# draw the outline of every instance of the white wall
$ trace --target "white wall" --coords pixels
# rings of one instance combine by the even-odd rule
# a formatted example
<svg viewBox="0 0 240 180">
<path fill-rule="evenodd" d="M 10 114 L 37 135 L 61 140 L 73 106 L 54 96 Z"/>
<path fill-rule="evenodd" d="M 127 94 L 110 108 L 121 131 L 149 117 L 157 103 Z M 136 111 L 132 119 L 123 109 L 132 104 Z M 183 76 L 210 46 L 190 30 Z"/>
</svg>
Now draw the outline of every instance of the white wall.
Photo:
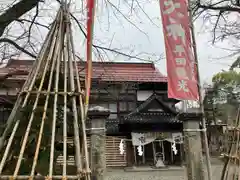
<svg viewBox="0 0 240 180">
<path fill-rule="evenodd" d="M 148 99 L 153 93 L 153 91 L 148 91 L 138 90 L 137 93 L 137 100 L 140 101 L 144 101 Z"/>
</svg>

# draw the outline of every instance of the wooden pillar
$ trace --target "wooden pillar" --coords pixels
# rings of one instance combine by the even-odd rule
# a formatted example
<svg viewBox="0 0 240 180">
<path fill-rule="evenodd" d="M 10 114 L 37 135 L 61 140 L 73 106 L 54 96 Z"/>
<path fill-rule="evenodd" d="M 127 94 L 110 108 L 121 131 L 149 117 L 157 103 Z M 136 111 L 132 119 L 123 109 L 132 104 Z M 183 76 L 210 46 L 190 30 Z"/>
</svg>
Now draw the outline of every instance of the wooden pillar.
<svg viewBox="0 0 240 180">
<path fill-rule="evenodd" d="M 126 141 L 126 153 L 127 167 L 131 167 L 135 165 L 134 160 L 134 149 L 132 145 L 132 142 L 130 141 Z"/>
<path fill-rule="evenodd" d="M 181 160 L 180 164 L 181 162 L 181 166 L 183 166 L 185 162 L 184 161 L 184 151 L 183 144 L 180 144 L 179 148 L 180 146 L 179 151 L 180 149 L 180 162 Z"/>
<path fill-rule="evenodd" d="M 110 115 L 110 111 L 109 110 L 99 106 L 98 106 L 91 108 L 88 112 L 88 116 L 91 120 L 91 146 L 90 144 L 91 153 L 90 157 L 92 176 L 92 180 L 104 180 L 106 169 L 106 149 L 105 151 L 106 145 L 106 120 L 109 116 Z"/>
<path fill-rule="evenodd" d="M 199 123 L 201 119 L 201 114 L 191 113 L 185 113 L 180 115 L 180 117 L 183 122 L 184 139 L 185 153 L 187 172 L 188 180 L 205 180 L 203 162 L 203 156 L 202 147 L 201 134 L 200 130 Z"/>
</svg>

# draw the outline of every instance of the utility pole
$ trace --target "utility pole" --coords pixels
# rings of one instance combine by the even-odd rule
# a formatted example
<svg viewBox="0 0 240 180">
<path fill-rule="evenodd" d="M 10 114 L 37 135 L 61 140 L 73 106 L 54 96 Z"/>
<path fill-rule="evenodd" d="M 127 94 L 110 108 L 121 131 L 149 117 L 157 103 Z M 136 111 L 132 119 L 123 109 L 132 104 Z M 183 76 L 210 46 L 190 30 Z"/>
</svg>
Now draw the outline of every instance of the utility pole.
<svg viewBox="0 0 240 180">
<path fill-rule="evenodd" d="M 203 116 L 202 117 L 202 130 L 204 141 L 204 145 L 206 156 L 207 168 L 208 180 L 212 180 L 211 169 L 211 164 L 209 150 L 207 136 L 206 120 L 204 116 L 204 109 L 202 93 L 201 88 L 200 73 L 199 75 L 198 59 L 196 43 L 194 27 L 192 15 L 192 11 L 191 2 L 190 0 L 188 2 L 189 11 L 189 15 L 191 34 L 192 38 L 193 50 L 195 59 L 195 63 L 197 71 L 198 90 L 199 98 L 199 108 Z"/>
</svg>

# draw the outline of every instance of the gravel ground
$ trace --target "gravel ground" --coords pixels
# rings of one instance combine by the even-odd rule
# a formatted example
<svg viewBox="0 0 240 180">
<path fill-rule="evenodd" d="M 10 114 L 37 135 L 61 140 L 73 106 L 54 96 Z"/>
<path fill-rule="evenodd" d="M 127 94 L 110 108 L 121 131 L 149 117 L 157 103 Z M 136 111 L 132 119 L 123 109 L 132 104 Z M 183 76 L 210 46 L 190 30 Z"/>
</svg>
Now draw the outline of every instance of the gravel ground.
<svg viewBox="0 0 240 180">
<path fill-rule="evenodd" d="M 177 180 L 187 180 L 186 174 L 184 169 L 174 170 L 157 171 L 139 172 L 126 172 L 123 170 L 113 169 L 115 170 L 109 170 L 107 173 L 107 175 L 106 180 Z M 212 165 L 212 172 L 213 180 L 219 180 L 221 175 L 222 165 L 218 164 L 220 165 Z"/>
</svg>

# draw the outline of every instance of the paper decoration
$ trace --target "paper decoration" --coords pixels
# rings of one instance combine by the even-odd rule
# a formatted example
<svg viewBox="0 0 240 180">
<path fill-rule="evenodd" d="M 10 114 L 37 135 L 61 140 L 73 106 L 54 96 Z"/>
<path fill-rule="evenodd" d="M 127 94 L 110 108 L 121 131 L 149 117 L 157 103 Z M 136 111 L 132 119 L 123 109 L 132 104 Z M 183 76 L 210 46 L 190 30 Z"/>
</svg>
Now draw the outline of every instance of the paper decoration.
<svg viewBox="0 0 240 180">
<path fill-rule="evenodd" d="M 172 145 L 172 150 L 174 153 L 174 155 L 177 155 L 178 151 L 177 152 L 176 144 L 175 139 Z"/>
<path fill-rule="evenodd" d="M 124 145 L 123 141 L 125 140 L 121 139 L 121 141 L 119 145 L 119 150 L 121 155 L 125 154 L 124 153 Z"/>
<path fill-rule="evenodd" d="M 143 155 L 143 149 L 141 145 L 140 144 L 137 148 L 138 152 L 138 155 L 141 156 Z"/>
<path fill-rule="evenodd" d="M 160 136 L 160 133 L 151 132 L 147 133 L 136 133 L 132 132 L 131 134 L 132 138 L 132 142 L 133 146 L 137 146 L 144 145 L 148 144 L 152 142 L 158 137 Z"/>
<path fill-rule="evenodd" d="M 182 133 L 172 133 L 172 138 L 173 142 L 175 142 L 177 144 L 182 144 L 183 142 L 183 138 Z"/>
</svg>

